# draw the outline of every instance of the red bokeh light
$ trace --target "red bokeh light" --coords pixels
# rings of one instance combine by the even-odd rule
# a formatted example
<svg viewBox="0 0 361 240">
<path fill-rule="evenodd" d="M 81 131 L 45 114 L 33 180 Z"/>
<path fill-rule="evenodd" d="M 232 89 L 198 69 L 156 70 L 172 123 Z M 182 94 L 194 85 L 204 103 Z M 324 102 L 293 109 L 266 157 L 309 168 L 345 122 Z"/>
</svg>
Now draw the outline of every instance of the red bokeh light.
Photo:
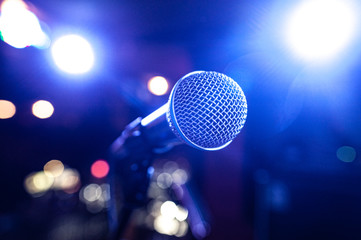
<svg viewBox="0 0 361 240">
<path fill-rule="evenodd" d="M 109 172 L 109 164 L 104 160 L 98 160 L 94 162 L 91 167 L 91 173 L 94 177 L 99 178 L 101 178 L 106 177 Z"/>
</svg>

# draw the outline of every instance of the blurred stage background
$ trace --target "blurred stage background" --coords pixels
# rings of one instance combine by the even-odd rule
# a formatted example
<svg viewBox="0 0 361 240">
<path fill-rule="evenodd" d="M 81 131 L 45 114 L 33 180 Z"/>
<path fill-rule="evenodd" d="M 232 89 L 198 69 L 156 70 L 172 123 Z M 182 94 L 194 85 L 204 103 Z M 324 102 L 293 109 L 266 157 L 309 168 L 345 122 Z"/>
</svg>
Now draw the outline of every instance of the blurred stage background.
<svg viewBox="0 0 361 240">
<path fill-rule="evenodd" d="M 203 236 L 207 239 L 361 239 L 361 143 L 360 18 L 358 1 L 316 0 L 199 1 L 179 0 L 127 1 L 101 0 L 34 0 L 27 2 L 8 0 L 2 2 L 0 21 L 0 132 L 0 239 L 76 240 L 106 239 L 107 220 L 106 212 L 109 202 L 108 186 L 106 182 L 108 149 L 127 124 L 139 116 L 146 116 L 166 102 L 171 89 L 179 78 L 194 70 L 218 71 L 226 74 L 239 83 L 245 93 L 248 103 L 248 119 L 240 135 L 226 149 L 208 153 L 182 145 L 156 158 L 154 165 L 154 173 L 149 191 L 149 204 L 135 213 L 127 233 L 128 239 L 191 239 Z M 187 221 L 190 210 L 177 201 L 170 190 L 177 185 L 188 186 L 207 227 L 193 235 Z M 153 92 L 149 90 L 149 80 L 156 76 L 164 77 L 155 81 Z"/>
</svg>

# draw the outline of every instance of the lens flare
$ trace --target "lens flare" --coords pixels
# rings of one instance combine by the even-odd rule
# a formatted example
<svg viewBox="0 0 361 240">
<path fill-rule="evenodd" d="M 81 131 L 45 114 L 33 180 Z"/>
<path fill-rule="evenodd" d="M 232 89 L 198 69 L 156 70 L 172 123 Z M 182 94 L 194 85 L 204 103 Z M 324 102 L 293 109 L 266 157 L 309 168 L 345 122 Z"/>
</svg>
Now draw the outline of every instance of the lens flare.
<svg viewBox="0 0 361 240">
<path fill-rule="evenodd" d="M 16 111 L 16 107 L 15 106 L 12 102 L 5 100 L 0 100 L 0 119 L 7 119 L 11 118 L 15 115 Z"/>
</svg>

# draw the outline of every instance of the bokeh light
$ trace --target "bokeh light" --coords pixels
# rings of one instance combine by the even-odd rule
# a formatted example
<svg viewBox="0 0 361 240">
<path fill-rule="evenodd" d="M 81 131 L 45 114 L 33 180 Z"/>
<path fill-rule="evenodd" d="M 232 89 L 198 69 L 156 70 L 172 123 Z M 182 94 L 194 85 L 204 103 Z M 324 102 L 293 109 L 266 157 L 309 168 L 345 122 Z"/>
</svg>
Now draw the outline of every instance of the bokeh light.
<svg viewBox="0 0 361 240">
<path fill-rule="evenodd" d="M 176 219 L 170 219 L 162 215 L 161 215 L 157 217 L 156 218 L 154 222 L 154 227 L 157 232 L 164 234 L 170 235 L 174 235 L 178 233 L 180 224 Z"/>
<path fill-rule="evenodd" d="M 156 199 L 152 201 L 148 204 L 147 208 L 148 206 L 148 213 L 154 217 L 156 217 L 160 215 L 160 209 L 163 203 L 162 201 L 158 200 L 157 201 Z"/>
<path fill-rule="evenodd" d="M 159 208 L 159 201 L 152 205 L 151 210 L 153 216 L 155 216 L 154 225 L 154 229 L 160 233 L 170 235 L 174 235 L 180 237 L 186 234 L 188 229 L 188 225 L 185 221 L 188 216 L 188 210 L 180 206 L 177 206 L 174 202 L 170 201 L 165 201 L 167 202 L 162 203 L 160 207 L 160 215 L 156 208 Z"/>
<path fill-rule="evenodd" d="M 150 185 L 148 189 L 148 197 L 156 199 L 163 199 L 161 200 L 167 199 L 167 195 L 165 189 L 159 187 L 157 183 L 153 181 Z"/>
<path fill-rule="evenodd" d="M 173 181 L 172 176 L 168 173 L 161 173 L 157 178 L 157 184 L 160 188 L 164 189 L 168 188 L 172 185 Z"/>
<path fill-rule="evenodd" d="M 173 182 L 179 185 L 182 185 L 186 183 L 188 179 L 188 175 L 186 171 L 182 169 L 179 169 L 175 170 L 172 174 Z"/>
<path fill-rule="evenodd" d="M 69 194 L 74 193 L 79 190 L 80 186 L 80 175 L 78 171 L 74 169 L 68 168 L 66 168 L 62 173 L 62 174 L 55 178 L 55 180 L 53 188 L 56 189 L 60 189 L 64 191 Z"/>
<path fill-rule="evenodd" d="M 148 190 L 148 197 L 152 199 L 147 206 L 147 212 L 148 216 L 144 219 L 143 223 L 151 229 L 153 229 L 162 234 L 179 237 L 182 237 L 186 235 L 189 227 L 186 221 L 188 217 L 188 209 L 183 206 L 176 204 L 173 199 L 168 190 L 171 186 L 176 187 L 177 195 L 178 200 L 181 189 L 180 185 L 184 184 L 188 179 L 188 174 L 185 170 L 181 169 L 177 162 L 173 161 L 165 161 L 167 162 L 160 161 L 159 164 L 155 163 L 154 168 L 154 174 Z"/>
<path fill-rule="evenodd" d="M 160 76 L 154 76 L 156 77 L 152 77 L 148 82 L 148 90 L 153 94 L 159 96 L 166 94 L 168 90 L 168 83 L 166 79 L 164 77 Z"/>
<path fill-rule="evenodd" d="M 42 48 L 46 47 L 50 41 L 48 37 L 42 30 L 38 19 L 35 14 L 29 11 L 26 4 L 20 0 L 5 0 L 1 5 L 0 28 L 1 36 L 3 40 L 10 45 L 16 48 L 24 48 L 28 46 L 34 46 Z"/>
<path fill-rule="evenodd" d="M 97 184 L 90 184 L 84 188 L 82 192 L 82 198 L 88 202 L 93 202 L 99 200 L 102 194 L 102 190 L 100 186 Z"/>
<path fill-rule="evenodd" d="M 11 118 L 15 115 L 16 111 L 16 107 L 15 106 L 12 102 L 5 100 L 0 100 L 0 119 L 6 119 Z"/>
<path fill-rule="evenodd" d="M 286 21 L 286 26 L 285 31 L 287 44 L 297 56 L 305 60 L 328 60 L 335 56 L 348 45 L 355 35 L 357 28 L 357 20 L 358 13 L 355 6 L 351 1 L 345 0 L 306 0 L 300 2 L 290 14 L 288 19 Z"/>
<path fill-rule="evenodd" d="M 343 161 L 344 162 L 353 162 L 355 160 L 356 156 L 356 151 L 353 147 L 347 146 L 343 146 L 338 149 L 336 154 L 339 160 Z"/>
<path fill-rule="evenodd" d="M 59 176 L 63 173 L 64 169 L 64 166 L 62 162 L 58 160 L 52 160 L 48 162 L 44 165 L 44 173 L 49 176 L 54 178 Z"/>
<path fill-rule="evenodd" d="M 47 191 L 52 185 L 54 181 L 53 178 L 49 177 L 42 171 L 34 175 L 33 180 L 34 186 L 40 191 Z"/>
<path fill-rule="evenodd" d="M 170 201 L 165 201 L 161 206 L 160 211 L 162 215 L 168 218 L 175 218 L 177 216 L 178 212 L 178 208 L 176 204 L 174 202 Z"/>
<path fill-rule="evenodd" d="M 180 222 L 179 228 L 177 233 L 174 235 L 177 237 L 182 237 L 186 235 L 188 231 L 188 223 L 185 221 L 181 221 L 183 222 Z"/>
<path fill-rule="evenodd" d="M 79 190 L 81 184 L 80 181 L 80 176 L 77 170 L 69 168 L 65 168 L 63 164 L 60 160 L 51 160 L 44 165 L 44 171 L 41 171 L 29 174 L 25 179 L 24 186 L 27 192 L 33 196 L 37 197 L 43 195 L 46 191 L 51 190 L 61 190 L 66 193 L 70 194 L 74 193 Z"/>
<path fill-rule="evenodd" d="M 38 172 L 29 174 L 25 179 L 24 186 L 27 192 L 30 194 L 34 196 L 38 196 L 40 194 L 45 192 L 51 188 L 54 182 L 54 179 L 45 174 L 42 170 Z"/>
<path fill-rule="evenodd" d="M 109 164 L 104 160 L 98 160 L 94 162 L 91 167 L 91 173 L 94 177 L 98 178 L 102 178 L 106 177 L 109 172 Z"/>
<path fill-rule="evenodd" d="M 105 202 L 109 201 L 111 199 L 110 192 L 110 185 L 106 183 L 105 183 L 101 185 L 102 193 L 102 195 L 101 200 Z"/>
<path fill-rule="evenodd" d="M 185 221 L 187 219 L 188 215 L 188 210 L 180 206 L 177 206 L 178 209 L 176 210 L 178 210 L 175 216 L 176 219 L 180 221 Z"/>
<path fill-rule="evenodd" d="M 59 68 L 65 72 L 72 74 L 80 74 L 88 72 L 92 68 L 94 64 L 95 58 L 94 53 L 92 47 L 89 42 L 82 37 L 77 35 L 67 35 L 60 38 L 55 41 L 52 46 L 51 49 L 52 56 L 55 63 Z"/>
<path fill-rule="evenodd" d="M 79 194 L 79 197 L 81 201 L 85 203 L 88 211 L 93 213 L 97 213 L 104 209 L 108 207 L 108 203 L 110 199 L 110 188 L 109 184 L 104 184 L 100 185 L 93 183 L 82 188 Z"/>
<path fill-rule="evenodd" d="M 35 174 L 36 173 L 32 173 L 30 174 L 25 178 L 24 183 L 25 190 L 30 194 L 34 194 L 38 192 L 37 188 L 34 185 L 33 178 Z"/>
<path fill-rule="evenodd" d="M 32 111 L 34 115 L 35 116 L 41 119 L 45 119 L 51 117 L 54 111 L 54 107 L 53 106 L 50 102 L 43 100 L 39 100 L 33 104 Z"/>
</svg>

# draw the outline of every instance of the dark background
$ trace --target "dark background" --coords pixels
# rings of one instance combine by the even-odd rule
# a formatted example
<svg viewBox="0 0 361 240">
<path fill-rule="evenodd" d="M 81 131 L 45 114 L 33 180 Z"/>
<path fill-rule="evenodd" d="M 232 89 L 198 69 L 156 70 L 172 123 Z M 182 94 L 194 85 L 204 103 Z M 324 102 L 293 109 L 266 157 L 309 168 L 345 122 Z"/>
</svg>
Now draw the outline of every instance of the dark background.
<svg viewBox="0 0 361 240">
<path fill-rule="evenodd" d="M 44 164 L 51 159 L 60 159 L 67 165 L 78 170 L 83 184 L 93 182 L 89 169 L 96 159 L 107 158 L 108 147 L 130 121 L 150 113 L 166 102 L 168 95 L 157 97 L 147 92 L 146 85 L 150 76 L 161 75 L 168 79 L 172 87 L 179 78 L 192 71 L 201 70 L 224 72 L 239 83 L 246 95 L 249 109 L 247 122 L 241 133 L 229 147 L 216 152 L 203 152 L 181 145 L 160 158 L 176 159 L 181 156 L 188 160 L 192 177 L 190 182 L 210 223 L 211 229 L 208 239 L 361 239 L 361 161 L 360 157 L 361 135 L 360 81 L 358 43 L 352 45 L 348 51 L 332 64 L 320 67 L 295 60 L 283 44 L 278 34 L 282 7 L 287 8 L 295 0 L 283 4 L 276 1 L 201 1 L 175 0 L 131 1 L 33 0 L 32 4 L 40 10 L 39 18 L 48 24 L 51 39 L 67 31 L 82 34 L 94 43 L 97 59 L 95 70 L 82 76 L 71 76 L 57 70 L 51 60 L 49 51 L 34 48 L 16 49 L 0 41 L 0 98 L 12 101 L 18 107 L 14 118 L 0 121 L 0 239 L 104 239 L 105 217 L 101 214 L 90 214 L 78 200 L 78 193 L 62 198 L 53 193 L 34 199 L 23 187 L 24 178 L 31 172 L 41 170 Z M 41 99 L 51 101 L 55 109 L 54 116 L 44 120 L 35 118 L 31 112 L 31 103 Z M 352 146 L 356 151 L 354 162 L 342 162 L 335 153 L 341 146 Z M 64 227 L 63 231 L 56 232 L 60 225 Z M 158 236 L 148 239 L 167 239 Z"/>
</svg>

